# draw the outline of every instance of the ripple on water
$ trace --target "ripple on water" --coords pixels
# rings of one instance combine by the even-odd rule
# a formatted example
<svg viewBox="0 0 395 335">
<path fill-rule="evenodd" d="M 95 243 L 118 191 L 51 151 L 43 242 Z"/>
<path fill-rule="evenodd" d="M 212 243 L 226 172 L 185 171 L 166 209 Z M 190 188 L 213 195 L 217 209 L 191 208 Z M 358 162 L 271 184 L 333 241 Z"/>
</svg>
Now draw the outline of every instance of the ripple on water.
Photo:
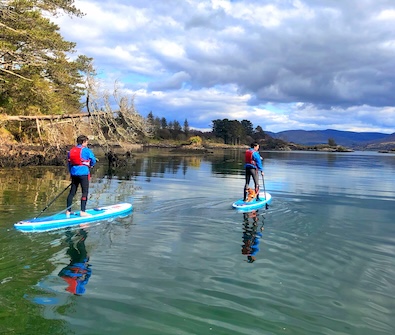
<svg viewBox="0 0 395 335">
<path fill-rule="evenodd" d="M 214 205 L 213 198 L 195 198 L 192 205 L 189 198 L 158 202 L 155 207 L 145 207 L 144 211 L 135 211 L 127 221 L 94 227 L 87 241 L 91 251 L 92 275 L 84 299 L 78 300 L 78 318 L 74 320 L 67 315 L 56 315 L 77 327 L 84 319 L 86 329 L 99 329 L 100 333 L 119 333 L 154 334 L 160 330 L 160 334 L 277 334 L 286 333 L 299 335 L 318 334 L 391 334 L 391 314 L 395 307 L 390 296 L 394 283 L 394 272 L 388 240 L 375 237 L 373 245 L 365 242 L 362 232 L 351 234 L 352 224 L 344 228 L 329 216 L 316 216 L 312 209 L 302 203 L 279 199 L 260 219 L 259 224 L 264 223 L 257 260 L 249 265 L 241 251 L 243 231 L 243 216 L 230 208 L 231 201 L 222 200 Z"/>
</svg>

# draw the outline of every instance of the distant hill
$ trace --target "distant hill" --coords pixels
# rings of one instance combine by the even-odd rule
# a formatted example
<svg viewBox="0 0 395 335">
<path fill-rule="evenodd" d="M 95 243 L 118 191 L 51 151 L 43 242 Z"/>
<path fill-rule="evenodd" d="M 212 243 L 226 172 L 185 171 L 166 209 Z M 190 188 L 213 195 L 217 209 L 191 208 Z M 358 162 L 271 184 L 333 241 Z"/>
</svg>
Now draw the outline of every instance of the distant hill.
<svg viewBox="0 0 395 335">
<path fill-rule="evenodd" d="M 382 139 L 372 141 L 368 143 L 363 146 L 363 149 L 368 150 L 395 150 L 395 133 L 388 135 Z"/>
<path fill-rule="evenodd" d="M 334 140 L 336 144 L 355 149 L 375 150 L 395 148 L 395 133 L 389 134 L 374 132 L 357 132 L 341 131 L 328 129 L 326 130 L 317 130 L 313 131 L 297 130 L 289 130 L 276 133 L 270 132 L 265 132 L 274 138 L 281 139 L 288 142 L 291 142 L 303 145 L 310 145 L 327 144 L 330 138 Z"/>
</svg>

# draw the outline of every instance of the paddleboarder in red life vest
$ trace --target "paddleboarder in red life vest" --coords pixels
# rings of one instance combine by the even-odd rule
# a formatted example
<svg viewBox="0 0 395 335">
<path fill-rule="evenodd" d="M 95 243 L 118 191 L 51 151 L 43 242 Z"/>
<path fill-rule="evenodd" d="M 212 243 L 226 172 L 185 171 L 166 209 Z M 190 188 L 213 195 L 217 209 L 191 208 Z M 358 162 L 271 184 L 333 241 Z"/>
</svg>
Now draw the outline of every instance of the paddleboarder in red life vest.
<svg viewBox="0 0 395 335">
<path fill-rule="evenodd" d="M 96 164 L 96 159 L 92 151 L 87 147 L 88 143 L 88 137 L 84 135 L 80 135 L 77 139 L 77 145 L 68 152 L 68 166 L 71 177 L 71 188 L 67 200 L 67 205 L 66 216 L 69 217 L 71 213 L 71 206 L 79 185 L 81 185 L 82 192 L 80 216 L 90 216 L 90 214 L 86 212 L 86 207 L 89 189 L 90 172 L 90 168 Z"/>
<path fill-rule="evenodd" d="M 256 196 L 256 200 L 259 201 L 259 172 L 263 177 L 264 175 L 262 161 L 262 159 L 259 153 L 259 144 L 255 142 L 251 144 L 251 146 L 245 153 L 245 180 L 244 195 L 243 200 L 246 201 L 247 193 L 247 189 L 249 188 L 249 184 L 252 176 L 253 178 Z"/>
</svg>

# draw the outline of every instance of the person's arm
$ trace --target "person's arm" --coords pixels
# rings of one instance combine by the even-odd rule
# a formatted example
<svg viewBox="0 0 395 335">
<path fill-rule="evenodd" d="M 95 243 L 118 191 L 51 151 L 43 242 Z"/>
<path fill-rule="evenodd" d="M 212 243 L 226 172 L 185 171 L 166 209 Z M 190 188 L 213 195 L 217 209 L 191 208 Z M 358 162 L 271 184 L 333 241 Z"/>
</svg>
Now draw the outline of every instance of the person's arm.
<svg viewBox="0 0 395 335">
<path fill-rule="evenodd" d="M 262 162 L 261 157 L 258 151 L 257 151 L 256 152 L 255 151 L 253 155 L 254 159 L 255 163 L 256 161 L 256 165 L 259 171 L 263 174 L 263 166 Z"/>
<path fill-rule="evenodd" d="M 92 167 L 96 164 L 96 160 L 97 161 L 95 156 L 91 150 L 88 148 L 86 146 L 83 150 L 83 158 L 88 160 L 89 158 L 90 162 L 90 167 Z"/>
<path fill-rule="evenodd" d="M 95 156 L 91 150 L 89 148 L 90 153 L 91 167 L 92 167 L 96 164 L 97 160 Z"/>
</svg>

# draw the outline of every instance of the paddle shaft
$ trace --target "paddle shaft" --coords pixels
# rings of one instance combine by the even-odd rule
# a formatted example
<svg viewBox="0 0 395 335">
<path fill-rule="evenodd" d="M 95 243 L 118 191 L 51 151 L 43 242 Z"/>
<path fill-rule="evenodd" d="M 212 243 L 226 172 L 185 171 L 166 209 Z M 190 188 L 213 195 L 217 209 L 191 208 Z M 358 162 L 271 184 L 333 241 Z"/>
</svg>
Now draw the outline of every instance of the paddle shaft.
<svg viewBox="0 0 395 335">
<path fill-rule="evenodd" d="M 35 218 L 35 219 L 39 217 L 44 211 L 48 209 L 50 205 L 60 197 L 72 184 L 71 182 L 64 190 L 60 193 L 45 207 Z"/>
<path fill-rule="evenodd" d="M 264 190 L 265 202 L 267 200 L 266 195 L 265 184 L 264 180 L 264 176 L 262 175 L 263 186 Z M 266 202 L 265 206 L 266 210 L 268 209 L 268 205 Z"/>
</svg>

